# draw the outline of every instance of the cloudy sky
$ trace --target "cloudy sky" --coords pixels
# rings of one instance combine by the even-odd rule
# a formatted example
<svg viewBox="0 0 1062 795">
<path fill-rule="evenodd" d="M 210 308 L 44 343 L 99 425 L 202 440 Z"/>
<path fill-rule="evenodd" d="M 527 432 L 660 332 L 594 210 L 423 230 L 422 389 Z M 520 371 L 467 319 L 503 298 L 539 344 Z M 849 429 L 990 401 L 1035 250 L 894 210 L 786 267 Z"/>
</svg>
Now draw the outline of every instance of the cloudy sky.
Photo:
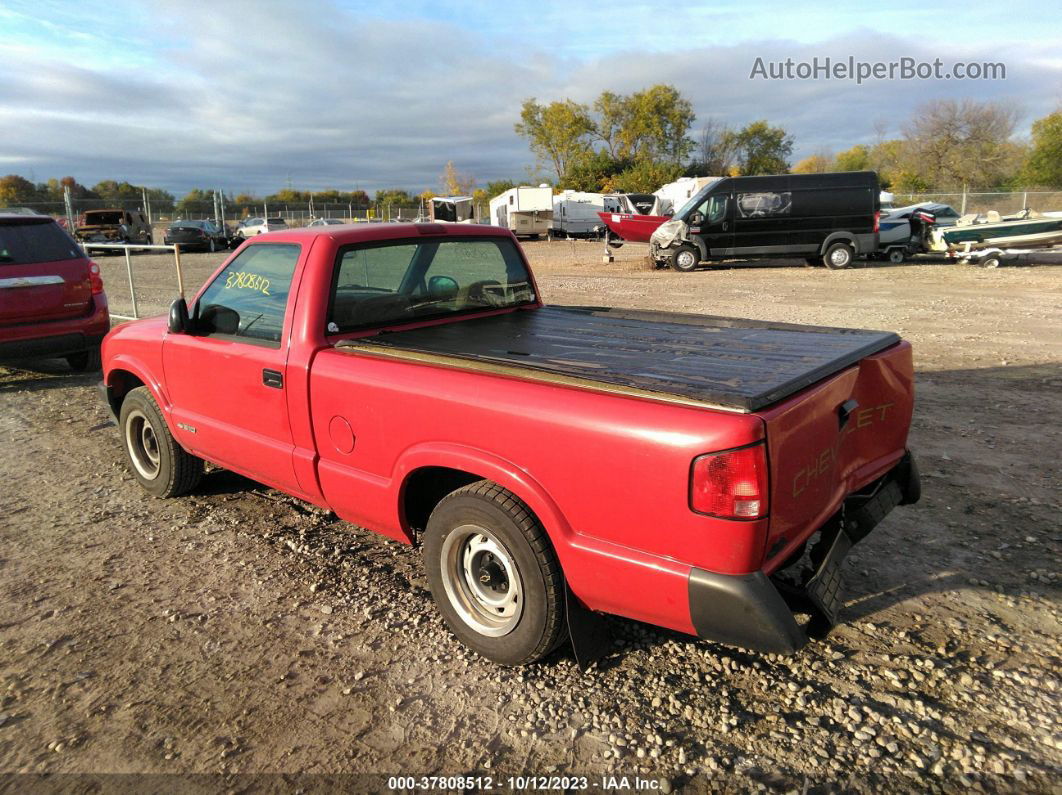
<svg viewBox="0 0 1062 795">
<path fill-rule="evenodd" d="M 525 177 L 535 158 L 512 130 L 524 98 L 593 100 L 603 89 L 626 93 L 660 82 L 672 83 L 695 104 L 698 128 L 708 117 L 736 126 L 764 117 L 795 135 L 795 157 L 872 142 L 880 130 L 891 136 L 925 100 L 946 97 L 1007 100 L 1021 108 L 1021 130 L 1062 104 L 1062 13 L 1053 4 L 1015 0 L 1002 3 L 891 0 L 873 3 L 820 4 L 816 10 L 801 10 L 796 3 L 735 0 L 681 7 L 658 2 L 378 2 L 327 0 L 227 2 L 0 0 L 0 173 L 18 173 L 38 181 L 68 174 L 89 185 L 107 177 L 183 192 L 195 186 L 270 192 L 286 184 L 313 189 L 436 188 L 446 160 L 481 180 Z M 769 81 L 749 78 L 755 59 L 808 61 L 815 57 L 872 61 L 915 60 L 1005 63 L 1006 80 Z"/>
</svg>

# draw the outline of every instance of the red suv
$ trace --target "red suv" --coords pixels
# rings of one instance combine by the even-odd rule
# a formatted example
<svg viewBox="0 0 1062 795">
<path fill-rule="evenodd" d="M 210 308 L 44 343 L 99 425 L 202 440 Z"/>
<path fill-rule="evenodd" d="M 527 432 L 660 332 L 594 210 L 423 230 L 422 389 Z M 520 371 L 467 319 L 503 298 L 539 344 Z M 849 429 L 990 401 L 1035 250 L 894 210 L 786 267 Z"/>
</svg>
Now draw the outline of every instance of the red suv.
<svg viewBox="0 0 1062 795">
<path fill-rule="evenodd" d="M 110 326 L 108 306 L 98 265 L 89 259 L 76 243 L 51 217 L 0 213 L 0 360 L 63 357 L 75 371 L 92 371 L 100 369 L 100 343 Z"/>
</svg>

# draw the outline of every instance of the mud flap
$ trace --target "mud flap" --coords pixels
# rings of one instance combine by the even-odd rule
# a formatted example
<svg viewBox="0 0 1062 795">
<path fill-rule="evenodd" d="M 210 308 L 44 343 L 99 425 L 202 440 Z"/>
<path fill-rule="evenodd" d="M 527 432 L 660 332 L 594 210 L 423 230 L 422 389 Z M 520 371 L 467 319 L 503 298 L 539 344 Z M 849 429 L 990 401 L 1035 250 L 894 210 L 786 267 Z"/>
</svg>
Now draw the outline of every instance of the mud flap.
<svg viewBox="0 0 1062 795">
<path fill-rule="evenodd" d="M 587 670 L 591 664 L 603 658 L 610 647 L 610 638 L 604 618 L 583 606 L 566 585 L 566 616 L 569 635 L 576 661 L 582 671 Z"/>
<path fill-rule="evenodd" d="M 842 527 L 838 526 L 831 541 L 824 539 L 819 544 L 827 545 L 820 564 L 805 586 L 805 595 L 811 609 L 811 620 L 806 630 L 810 637 L 822 638 L 835 626 L 844 603 L 841 597 L 842 577 L 841 571 L 843 562 L 854 543 Z"/>
</svg>

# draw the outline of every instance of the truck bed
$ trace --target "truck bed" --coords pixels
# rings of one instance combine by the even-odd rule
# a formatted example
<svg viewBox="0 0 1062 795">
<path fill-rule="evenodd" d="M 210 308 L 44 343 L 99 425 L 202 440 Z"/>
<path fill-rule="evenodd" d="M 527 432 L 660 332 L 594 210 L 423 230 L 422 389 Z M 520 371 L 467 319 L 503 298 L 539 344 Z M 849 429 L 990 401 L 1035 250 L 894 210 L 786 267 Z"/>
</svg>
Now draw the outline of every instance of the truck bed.
<svg viewBox="0 0 1062 795">
<path fill-rule="evenodd" d="M 807 326 L 700 315 L 626 309 L 550 306 L 482 318 L 476 318 L 342 342 L 338 345 L 366 353 L 564 383 L 580 383 L 626 393 L 751 413 L 777 402 L 900 341 L 896 333 Z"/>
</svg>

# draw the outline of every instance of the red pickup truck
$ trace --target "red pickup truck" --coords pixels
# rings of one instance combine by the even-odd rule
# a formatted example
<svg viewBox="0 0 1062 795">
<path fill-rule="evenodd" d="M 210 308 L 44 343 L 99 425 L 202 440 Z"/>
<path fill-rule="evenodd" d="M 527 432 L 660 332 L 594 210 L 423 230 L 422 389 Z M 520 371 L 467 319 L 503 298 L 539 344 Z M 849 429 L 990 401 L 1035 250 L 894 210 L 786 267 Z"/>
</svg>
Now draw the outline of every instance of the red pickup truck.
<svg viewBox="0 0 1062 795">
<path fill-rule="evenodd" d="M 471 225 L 415 224 L 323 227 L 259 235 L 236 251 L 190 302 L 175 300 L 169 315 L 118 326 L 104 340 L 102 392 L 118 424 L 132 472 L 147 492 L 163 498 L 193 489 L 207 460 L 334 512 L 347 521 L 422 548 L 431 592 L 452 632 L 480 654 L 505 665 L 536 661 L 574 633 L 597 610 L 756 650 L 791 653 L 837 618 L 839 569 L 845 553 L 895 506 L 919 499 L 918 472 L 906 448 L 913 398 L 912 347 L 891 333 L 786 325 L 696 315 L 586 307 L 544 306 L 522 249 L 507 230 Z"/>
</svg>

